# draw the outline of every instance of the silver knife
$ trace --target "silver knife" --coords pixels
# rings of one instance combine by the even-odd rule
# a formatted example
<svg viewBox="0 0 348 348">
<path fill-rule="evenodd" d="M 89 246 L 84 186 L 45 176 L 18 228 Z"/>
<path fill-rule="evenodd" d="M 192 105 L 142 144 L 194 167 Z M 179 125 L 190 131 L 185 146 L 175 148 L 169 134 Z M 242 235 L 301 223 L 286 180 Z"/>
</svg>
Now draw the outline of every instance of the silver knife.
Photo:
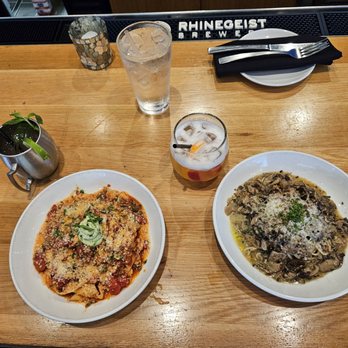
<svg viewBox="0 0 348 348">
<path fill-rule="evenodd" d="M 234 51 L 243 50 L 253 49 L 258 50 L 271 50 L 269 51 L 278 50 L 288 50 L 294 48 L 300 48 L 312 45 L 317 42 L 323 42 L 327 41 L 327 38 L 323 38 L 322 40 L 314 42 L 308 43 L 297 43 L 275 44 L 261 44 L 241 45 L 221 46 L 208 48 L 208 53 L 211 54 L 217 53 Z"/>
<path fill-rule="evenodd" d="M 293 48 L 289 50 L 282 51 L 278 50 L 270 51 L 271 50 L 265 51 L 259 51 L 240 53 L 225 56 L 218 58 L 219 64 L 224 64 L 238 60 L 254 57 L 260 56 L 275 55 L 288 55 L 294 58 L 299 59 L 306 58 L 313 55 L 318 53 L 323 50 L 330 46 L 328 42 L 319 42 L 301 49 L 295 48 L 297 49 Z"/>
</svg>

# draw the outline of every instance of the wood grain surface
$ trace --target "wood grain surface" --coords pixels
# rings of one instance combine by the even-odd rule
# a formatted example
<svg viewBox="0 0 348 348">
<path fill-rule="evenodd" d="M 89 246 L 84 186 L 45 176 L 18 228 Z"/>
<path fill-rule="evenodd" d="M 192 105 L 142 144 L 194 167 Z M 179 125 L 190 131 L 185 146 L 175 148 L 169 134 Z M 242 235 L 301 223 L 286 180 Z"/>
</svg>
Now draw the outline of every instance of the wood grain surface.
<svg viewBox="0 0 348 348">
<path fill-rule="evenodd" d="M 14 110 L 24 113 L 35 112 L 44 117 L 44 127 L 56 141 L 61 154 L 61 161 L 57 172 L 49 179 L 37 185 L 33 194 L 29 195 L 14 188 L 7 179 L 5 165 L 0 166 L 0 344 L 72 347 L 332 347 L 348 347 L 348 295 L 326 303 L 302 304 L 279 299 L 260 290 L 243 278 L 229 263 L 218 246 L 214 233 L 211 210 L 216 189 L 224 174 L 243 159 L 264 151 L 284 149 L 300 151 L 319 156 L 348 172 L 348 40 L 343 37 L 330 38 L 337 48 L 343 51 L 345 56 L 330 66 L 318 66 L 306 80 L 294 86 L 275 88 L 258 86 L 237 75 L 222 79 L 216 79 L 207 48 L 222 42 L 178 42 L 173 44 L 173 58 L 171 74 L 171 104 L 169 112 L 161 116 L 145 116 L 138 111 L 125 71 L 122 66 L 114 43 L 115 60 L 106 71 L 90 71 L 82 68 L 73 45 L 0 46 L 0 123 L 4 122 Z M 155 195 L 163 211 L 167 230 L 167 240 L 164 256 L 156 275 L 144 292 L 131 304 L 119 313 L 100 321 L 83 325 L 72 325 L 55 322 L 37 314 L 26 305 L 16 291 L 11 279 L 8 260 L 11 237 L 17 221 L 33 197 L 55 180 L 75 172 L 93 168 L 105 168 L 124 172 L 142 181 Z M 228 129 L 230 149 L 229 157 L 223 175 L 205 188 L 189 187 L 176 177 L 170 164 L 168 143 L 175 123 L 185 114 L 202 111 L 213 113 L 223 120 Z"/>
</svg>

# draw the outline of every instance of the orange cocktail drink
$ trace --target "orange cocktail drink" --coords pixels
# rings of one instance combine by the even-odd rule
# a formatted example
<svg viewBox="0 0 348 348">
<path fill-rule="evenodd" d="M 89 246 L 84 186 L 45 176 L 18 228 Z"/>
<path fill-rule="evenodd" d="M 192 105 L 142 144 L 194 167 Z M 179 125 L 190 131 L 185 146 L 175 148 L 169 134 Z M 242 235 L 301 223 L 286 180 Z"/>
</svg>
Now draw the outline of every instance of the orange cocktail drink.
<svg viewBox="0 0 348 348">
<path fill-rule="evenodd" d="M 207 182 L 217 177 L 221 171 L 228 153 L 228 138 L 226 128 L 222 121 L 217 117 L 213 115 L 205 113 L 194 113 L 183 117 L 175 126 L 172 136 L 170 148 L 172 164 L 176 172 L 185 179 L 197 182 Z"/>
</svg>

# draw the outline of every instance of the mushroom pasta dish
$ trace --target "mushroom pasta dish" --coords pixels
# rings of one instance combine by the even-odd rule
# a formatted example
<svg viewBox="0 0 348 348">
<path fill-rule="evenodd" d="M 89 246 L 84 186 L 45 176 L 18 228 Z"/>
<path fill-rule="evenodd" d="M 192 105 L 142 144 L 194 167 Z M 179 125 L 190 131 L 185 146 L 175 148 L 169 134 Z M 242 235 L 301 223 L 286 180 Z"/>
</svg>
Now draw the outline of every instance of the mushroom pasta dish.
<svg viewBox="0 0 348 348">
<path fill-rule="evenodd" d="M 97 192 L 93 193 L 86 193 L 82 190 L 78 189 L 71 195 L 51 207 L 36 239 L 33 255 L 33 264 L 42 277 L 46 285 L 57 294 L 65 297 L 72 301 L 81 303 L 86 306 L 114 295 L 119 294 L 121 290 L 129 285 L 142 268 L 147 258 L 149 250 L 148 221 L 144 206 L 126 192 L 119 192 L 106 186 Z"/>
<path fill-rule="evenodd" d="M 308 181 L 292 174 L 281 171 L 261 174 L 250 179 L 236 189 L 233 196 L 229 198 L 224 212 L 229 216 L 233 232 L 241 250 L 254 267 L 278 281 L 294 283 L 302 283 L 321 276 L 340 267 L 344 258 L 348 235 L 348 219 L 341 217 L 335 204 L 325 192 L 315 185 Z"/>
</svg>

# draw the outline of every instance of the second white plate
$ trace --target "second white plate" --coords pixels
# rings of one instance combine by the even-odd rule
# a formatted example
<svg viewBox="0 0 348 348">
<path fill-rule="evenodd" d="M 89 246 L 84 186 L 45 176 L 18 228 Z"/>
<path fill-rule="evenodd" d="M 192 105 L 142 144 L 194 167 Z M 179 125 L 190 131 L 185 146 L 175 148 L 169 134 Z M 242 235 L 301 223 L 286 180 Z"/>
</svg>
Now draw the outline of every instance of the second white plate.
<svg viewBox="0 0 348 348">
<path fill-rule="evenodd" d="M 130 176 L 116 171 L 100 169 L 95 169 L 74 173 L 55 182 L 42 191 L 28 206 L 23 213 L 18 222 L 12 237 L 10 249 L 10 269 L 13 282 L 18 292 L 26 303 L 34 310 L 40 314 L 54 320 L 69 323 L 84 323 L 102 319 L 119 311 L 136 299 L 147 286 L 155 274 L 162 258 L 165 242 L 165 226 L 162 211 L 155 197 L 142 183 Z M 145 266 L 133 282 L 118 295 L 94 304 L 87 308 L 80 304 L 68 301 L 64 298 L 56 294 L 44 285 L 40 276 L 33 266 L 32 257 L 34 242 L 37 234 L 46 217 L 48 211 L 52 205 L 68 196 L 78 187 L 89 193 L 94 192 L 109 184 L 114 189 L 127 192 L 142 203 L 145 209 L 149 220 L 150 246 L 150 252 Z"/>
<path fill-rule="evenodd" d="M 247 279 L 258 287 L 271 294 L 289 300 L 303 302 L 319 302 L 333 299 L 348 293 L 348 258 L 346 254 L 342 267 L 322 277 L 303 284 L 294 284 L 282 282 L 278 282 L 252 266 L 241 251 L 231 232 L 229 219 L 224 212 L 228 197 L 233 195 L 235 189 L 253 176 L 263 173 L 283 170 L 307 179 L 316 184 L 330 195 L 337 206 L 342 216 L 348 217 L 348 175 L 332 164 L 322 159 L 308 154 L 291 151 L 273 151 L 256 155 L 243 161 L 228 172 L 221 182 L 216 193 L 213 205 L 213 219 L 216 236 L 224 253 L 233 266 Z"/>
<path fill-rule="evenodd" d="M 308 66 L 291 69 L 286 69 L 265 71 L 243 72 L 242 71 L 241 75 L 253 82 L 261 85 L 273 87 L 278 87 L 291 85 L 299 82 L 305 79 L 311 74 L 315 67 L 315 65 L 310 65 Z M 262 29 L 249 33 L 241 38 L 240 40 L 250 40 L 272 38 L 284 37 L 291 36 L 297 36 L 297 34 L 293 32 L 281 29 L 270 28 L 268 29 Z"/>
</svg>

